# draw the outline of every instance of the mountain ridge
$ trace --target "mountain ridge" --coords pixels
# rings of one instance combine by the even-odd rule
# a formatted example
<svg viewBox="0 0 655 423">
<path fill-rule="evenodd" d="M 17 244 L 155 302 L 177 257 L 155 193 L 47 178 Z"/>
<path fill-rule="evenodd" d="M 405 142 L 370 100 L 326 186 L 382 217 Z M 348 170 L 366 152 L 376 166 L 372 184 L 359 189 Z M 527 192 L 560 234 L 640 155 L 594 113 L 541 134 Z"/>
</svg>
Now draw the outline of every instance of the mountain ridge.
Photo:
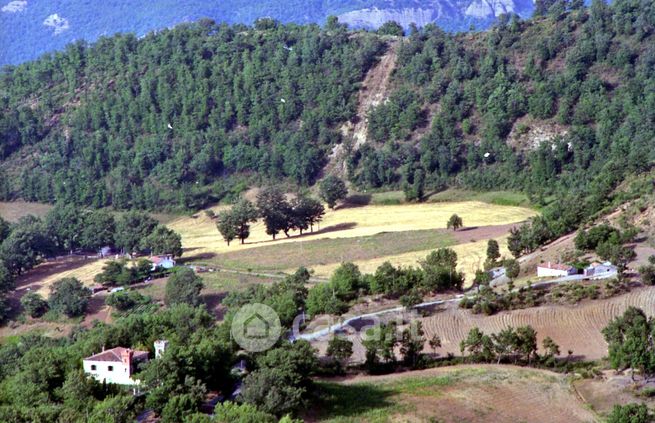
<svg viewBox="0 0 655 423">
<path fill-rule="evenodd" d="M 253 3 L 242 0 L 231 0 L 222 2 L 155 0 L 146 2 L 135 0 L 109 0 L 101 2 L 54 0 L 47 2 L 38 2 L 31 0 L 5 0 L 0 6 L 0 46 L 0 64 L 17 64 L 37 57 L 41 54 L 61 50 L 68 43 L 83 39 L 92 42 L 101 37 L 117 33 L 132 32 L 139 36 L 186 22 L 207 18 L 230 24 L 252 24 L 257 18 L 268 17 L 287 23 L 308 24 L 312 23 L 323 24 L 330 15 L 338 16 L 341 21 L 357 28 L 376 28 L 388 20 L 397 20 L 406 28 L 413 22 L 421 26 L 430 23 L 435 23 L 444 29 L 454 31 L 468 30 L 472 25 L 479 29 L 488 28 L 501 12 L 513 12 L 528 18 L 533 8 L 531 0 L 341 0 L 332 1 L 312 0 L 264 0 Z"/>
</svg>

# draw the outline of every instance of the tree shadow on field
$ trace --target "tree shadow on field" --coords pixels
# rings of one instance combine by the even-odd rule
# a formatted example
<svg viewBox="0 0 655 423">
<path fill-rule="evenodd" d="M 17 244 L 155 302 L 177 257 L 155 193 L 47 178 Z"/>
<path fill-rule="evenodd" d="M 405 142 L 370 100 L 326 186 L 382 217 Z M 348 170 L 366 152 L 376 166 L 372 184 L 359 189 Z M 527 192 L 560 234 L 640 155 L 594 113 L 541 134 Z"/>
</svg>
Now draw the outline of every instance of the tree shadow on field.
<svg viewBox="0 0 655 423">
<path fill-rule="evenodd" d="M 327 233 L 340 231 L 352 229 L 357 226 L 357 222 L 345 222 L 337 224 L 328 226 L 317 230 L 313 232 L 306 232 L 301 235 L 292 236 L 291 238 L 296 238 L 308 236 L 313 235 L 318 235 Z"/>
<path fill-rule="evenodd" d="M 475 230 L 479 228 L 478 226 L 472 226 L 468 227 L 463 227 L 458 229 L 457 232 L 463 232 Z"/>
<path fill-rule="evenodd" d="M 176 260 L 181 264 L 183 264 L 196 261 L 209 260 L 214 258 L 218 255 L 215 253 L 209 252 L 205 252 L 189 256 L 185 256 L 178 259 Z"/>
<path fill-rule="evenodd" d="M 324 382 L 319 384 L 317 408 L 311 411 L 307 416 L 310 420 L 315 420 L 310 417 L 325 419 L 333 419 L 337 420 L 344 419 L 363 419 L 365 413 L 378 410 L 381 411 L 394 405 L 390 398 L 399 392 L 388 388 L 384 388 L 370 384 L 358 384 L 348 385 L 330 382 Z"/>
<path fill-rule="evenodd" d="M 295 234 L 287 237 L 282 233 L 277 235 L 275 240 L 269 239 L 261 241 L 249 242 L 245 241 L 245 245 L 250 245 L 265 244 L 274 243 L 281 240 L 286 239 L 295 239 L 318 235 L 351 229 L 357 226 L 357 222 L 345 222 L 337 224 L 328 226 L 314 231 L 306 231 L 302 234 Z"/>
<path fill-rule="evenodd" d="M 354 194 L 349 196 L 344 200 L 342 204 L 337 207 L 338 210 L 344 209 L 362 207 L 369 205 L 371 203 L 372 197 L 370 194 Z"/>
</svg>

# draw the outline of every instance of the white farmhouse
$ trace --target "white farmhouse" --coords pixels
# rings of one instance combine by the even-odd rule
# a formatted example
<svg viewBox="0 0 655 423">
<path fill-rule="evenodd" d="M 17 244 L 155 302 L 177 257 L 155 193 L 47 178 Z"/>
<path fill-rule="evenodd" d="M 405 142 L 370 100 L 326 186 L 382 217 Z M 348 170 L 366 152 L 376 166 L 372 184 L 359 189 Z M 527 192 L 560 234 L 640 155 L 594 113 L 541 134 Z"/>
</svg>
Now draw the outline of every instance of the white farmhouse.
<svg viewBox="0 0 655 423">
<path fill-rule="evenodd" d="M 161 255 L 159 256 L 153 256 L 149 259 L 152 263 L 152 271 L 154 271 L 158 268 L 167 269 L 171 269 L 177 264 L 171 255 Z"/>
<path fill-rule="evenodd" d="M 537 277 L 563 277 L 575 274 L 578 272 L 573 266 L 557 263 L 553 263 L 549 262 L 548 263 L 544 263 L 537 266 Z"/>
<path fill-rule="evenodd" d="M 148 361 L 148 351 L 139 351 L 121 347 L 116 347 L 83 359 L 83 368 L 86 373 L 98 381 L 103 382 L 122 385 L 136 385 L 140 382 L 132 378 L 134 372 L 138 363 Z"/>
<path fill-rule="evenodd" d="M 592 263 L 586 268 L 584 270 L 584 275 L 588 277 L 595 278 L 599 278 L 608 277 L 612 275 L 617 273 L 617 267 L 613 265 L 609 262 L 600 263 L 596 262 Z"/>
</svg>

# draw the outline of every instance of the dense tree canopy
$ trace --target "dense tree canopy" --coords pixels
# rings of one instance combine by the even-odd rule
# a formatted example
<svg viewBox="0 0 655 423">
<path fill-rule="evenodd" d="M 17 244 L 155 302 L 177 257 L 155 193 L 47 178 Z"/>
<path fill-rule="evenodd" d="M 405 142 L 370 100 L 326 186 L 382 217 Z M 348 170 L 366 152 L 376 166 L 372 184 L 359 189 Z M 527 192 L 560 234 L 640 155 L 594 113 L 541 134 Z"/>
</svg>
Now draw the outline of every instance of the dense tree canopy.
<svg viewBox="0 0 655 423">
<path fill-rule="evenodd" d="M 352 37 L 341 24 L 328 31 L 316 26 L 283 25 L 264 19 L 254 27 L 220 25 L 208 20 L 182 25 L 138 39 L 132 34 L 103 37 L 92 46 L 80 41 L 55 54 L 15 67 L 6 68 L 0 75 L 0 161 L 27 147 L 38 150 L 22 169 L 9 169 L 0 194 L 45 202 L 58 201 L 102 207 L 110 204 L 117 208 L 152 208 L 164 205 L 193 209 L 224 196 L 235 184 L 230 175 L 256 172 L 265 178 L 284 179 L 303 185 L 314 183 L 333 145 L 340 140 L 338 125 L 355 116 L 358 84 L 384 45 L 373 33 Z"/>
</svg>

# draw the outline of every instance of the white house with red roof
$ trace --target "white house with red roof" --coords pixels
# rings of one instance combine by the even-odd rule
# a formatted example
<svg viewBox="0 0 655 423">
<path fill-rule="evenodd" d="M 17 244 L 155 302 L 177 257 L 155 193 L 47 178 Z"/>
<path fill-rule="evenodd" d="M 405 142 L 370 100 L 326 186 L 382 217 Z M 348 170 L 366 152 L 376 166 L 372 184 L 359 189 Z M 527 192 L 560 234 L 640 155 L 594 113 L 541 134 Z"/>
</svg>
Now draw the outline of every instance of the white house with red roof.
<svg viewBox="0 0 655 423">
<path fill-rule="evenodd" d="M 174 260 L 173 256 L 169 255 L 160 255 L 158 256 L 153 256 L 149 259 L 152 263 L 152 269 L 153 271 L 159 268 L 165 269 L 169 269 L 173 268 L 176 264 L 175 260 Z"/>
<path fill-rule="evenodd" d="M 83 368 L 86 374 L 101 382 L 125 385 L 135 385 L 140 383 L 131 377 L 136 370 L 137 364 L 148 361 L 148 352 L 135 350 L 128 348 L 116 347 L 88 357 L 83 360 Z"/>
<path fill-rule="evenodd" d="M 549 262 L 547 263 L 543 263 L 537 266 L 537 277 L 563 277 L 576 274 L 578 270 L 572 266 L 564 264 L 558 263 L 553 263 Z"/>
</svg>

